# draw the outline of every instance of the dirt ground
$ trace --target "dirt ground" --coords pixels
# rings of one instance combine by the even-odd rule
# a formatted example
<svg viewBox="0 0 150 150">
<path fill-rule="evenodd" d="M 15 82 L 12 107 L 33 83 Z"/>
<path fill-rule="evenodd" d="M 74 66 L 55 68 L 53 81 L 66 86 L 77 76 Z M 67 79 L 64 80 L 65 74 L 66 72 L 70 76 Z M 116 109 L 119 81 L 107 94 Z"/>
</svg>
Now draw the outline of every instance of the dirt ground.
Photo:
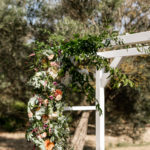
<svg viewBox="0 0 150 150">
<path fill-rule="evenodd" d="M 26 149 L 31 150 L 33 149 L 33 145 L 32 144 L 27 142 L 25 138 L 25 133 L 23 132 L 7 133 L 8 132 L 0 132 L 0 150 L 28 150 Z"/>
<path fill-rule="evenodd" d="M 136 144 L 133 144 L 131 139 L 127 137 L 123 136 L 117 137 L 107 136 L 105 137 L 106 145 L 106 150 L 150 150 L 150 129 L 149 127 L 143 135 L 141 139 L 142 140 L 137 141 Z M 26 142 L 25 135 L 25 133 L 23 132 L 7 133 L 9 132 L 0 132 L 0 150 L 31 150 L 33 149 L 33 145 L 30 143 Z M 95 150 L 96 143 L 96 139 L 95 135 L 87 135 L 84 150 Z"/>
<path fill-rule="evenodd" d="M 123 136 L 119 137 L 106 136 L 105 138 L 105 142 L 106 150 L 150 150 L 150 134 L 148 132 L 142 136 L 145 138 L 147 138 L 144 142 L 143 139 L 139 141 L 138 140 L 136 144 L 133 144 L 132 140 L 127 137 Z M 85 146 L 84 150 L 95 150 L 96 144 L 96 139 L 95 135 L 87 135 L 86 140 Z M 148 133 L 149 134 L 149 138 L 148 135 Z M 149 142 L 148 140 L 149 139 Z"/>
</svg>

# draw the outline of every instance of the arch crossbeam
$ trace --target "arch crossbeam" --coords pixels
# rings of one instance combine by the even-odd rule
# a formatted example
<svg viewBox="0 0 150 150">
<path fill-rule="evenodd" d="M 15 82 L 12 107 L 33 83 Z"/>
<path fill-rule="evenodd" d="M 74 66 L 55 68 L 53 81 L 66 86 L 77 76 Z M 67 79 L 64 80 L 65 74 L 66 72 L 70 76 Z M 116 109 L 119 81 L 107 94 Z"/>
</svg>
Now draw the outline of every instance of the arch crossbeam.
<svg viewBox="0 0 150 150">
<path fill-rule="evenodd" d="M 99 113 L 96 111 L 96 150 L 105 150 L 105 87 L 109 81 L 111 79 L 107 77 L 109 77 L 110 73 L 106 73 L 104 72 L 105 68 L 96 71 L 96 99 L 98 100 L 102 110 L 102 114 L 103 115 L 99 116 Z M 116 68 L 120 64 L 123 57 L 135 56 L 140 55 L 150 54 L 150 51 L 149 46 L 146 46 L 138 48 L 136 47 L 126 49 L 114 50 L 102 52 L 97 52 L 97 55 L 107 58 L 107 59 L 114 58 L 110 65 L 112 68 Z M 138 44 L 149 43 L 150 41 L 150 31 L 146 31 L 148 32 L 142 32 L 133 34 L 129 34 L 121 36 L 118 36 L 118 40 L 119 39 L 126 45 L 133 45 Z M 76 111 L 80 110 L 83 111 L 96 110 L 95 106 L 75 106 L 71 107 L 65 107 L 65 111 Z M 115 46 L 117 44 L 114 42 L 110 43 Z M 148 49 L 148 51 L 144 51 L 147 49 Z"/>
</svg>

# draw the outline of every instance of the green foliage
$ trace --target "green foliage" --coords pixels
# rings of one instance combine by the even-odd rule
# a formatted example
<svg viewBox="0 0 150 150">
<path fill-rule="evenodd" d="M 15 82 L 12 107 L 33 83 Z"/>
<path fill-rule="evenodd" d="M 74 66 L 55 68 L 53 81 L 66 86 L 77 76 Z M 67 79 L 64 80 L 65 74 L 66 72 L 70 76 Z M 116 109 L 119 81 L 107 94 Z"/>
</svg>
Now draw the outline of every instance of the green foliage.
<svg viewBox="0 0 150 150">
<path fill-rule="evenodd" d="M 70 94 L 76 93 L 84 95 L 84 99 L 91 104 L 95 104 L 97 101 L 96 107 L 100 115 L 104 112 L 102 112 L 98 102 L 95 97 L 95 89 L 92 83 L 94 82 L 94 73 L 91 69 L 100 70 L 98 69 L 106 68 L 105 71 L 110 73 L 110 75 L 114 80 L 111 81 L 115 87 L 119 88 L 118 84 L 124 86 L 128 85 L 133 86 L 133 82 L 128 79 L 126 75 L 121 73 L 120 70 L 111 68 L 110 69 L 108 60 L 97 55 L 97 50 L 109 46 L 107 38 L 111 39 L 112 37 L 106 32 L 102 32 L 104 33 L 98 36 L 93 36 L 89 35 L 81 38 L 79 35 L 75 35 L 73 39 L 67 40 L 61 40 L 56 38 L 50 39 L 50 44 L 42 42 L 37 42 L 37 47 L 34 52 L 34 53 L 29 56 L 33 58 L 33 64 L 31 67 L 31 69 L 35 70 L 35 75 L 30 79 L 29 83 L 33 88 L 33 92 L 36 94 L 29 100 L 28 107 L 28 112 L 30 123 L 31 123 L 29 128 L 27 131 L 27 139 L 35 143 L 39 147 L 44 150 L 46 149 L 43 146 L 46 141 L 55 143 L 54 149 L 61 147 L 61 149 L 67 149 L 68 127 L 67 121 L 67 117 L 63 116 L 63 111 L 64 101 L 68 101 L 71 97 L 66 96 L 69 90 Z M 52 118 L 53 114 L 57 114 L 57 117 L 54 119 Z M 55 130 L 51 133 L 49 130 Z M 57 95 L 57 91 L 58 91 L 60 95 Z M 47 118 L 43 120 L 43 116 Z M 47 128 L 43 128 L 46 124 Z M 35 128 L 36 130 L 35 134 L 34 132 Z M 66 84 L 66 79 L 68 80 Z M 56 97 L 59 96 L 59 99 Z"/>
<path fill-rule="evenodd" d="M 121 71 L 117 69 L 113 69 L 109 67 L 109 63 L 106 59 L 99 57 L 96 53 L 99 48 L 103 48 L 107 46 L 105 42 L 103 42 L 106 38 L 110 37 L 111 38 L 107 32 L 104 32 L 104 33 L 98 36 L 86 36 L 82 38 L 75 38 L 68 41 L 61 40 L 57 41 L 57 37 L 55 42 L 53 39 L 53 45 L 51 48 L 48 43 L 48 45 L 44 45 L 44 43 L 37 43 L 38 47 L 35 51 L 37 59 L 37 60 L 31 68 L 36 68 L 47 69 L 49 65 L 47 60 L 46 59 L 43 65 L 42 62 L 43 58 L 41 56 L 41 52 L 42 54 L 46 48 L 47 50 L 48 51 L 52 51 L 56 53 L 56 57 L 60 55 L 59 53 L 61 53 L 61 70 L 60 68 L 59 74 L 61 77 L 66 78 L 66 75 L 69 74 L 70 82 L 66 87 L 66 91 L 68 90 L 74 92 L 78 92 L 81 94 L 85 94 L 88 102 L 93 103 L 95 99 L 95 90 L 92 84 L 91 84 L 94 80 L 94 71 L 93 73 L 94 68 L 97 69 L 106 68 L 106 72 L 110 71 L 111 75 L 109 76 L 113 77 L 111 81 L 112 85 L 113 83 L 113 88 L 118 88 L 122 85 L 124 86 L 129 85 L 133 88 L 133 83 L 128 79 L 126 75 L 121 73 Z M 62 85 L 65 86 L 65 83 Z"/>
<path fill-rule="evenodd" d="M 98 9 L 101 14 L 100 22 L 102 26 L 107 26 L 105 25 L 110 26 L 113 28 L 114 27 L 116 23 L 116 19 L 118 16 L 118 9 L 120 8 L 121 4 L 122 4 L 126 1 L 124 0 L 101 0 L 99 4 L 99 8 Z M 119 19 L 118 21 L 120 21 Z"/>
<path fill-rule="evenodd" d="M 27 58 L 25 57 L 31 53 L 31 49 L 27 43 L 29 38 L 30 29 L 25 18 L 26 15 L 25 4 L 23 1 L 17 0 L 1 0 L 0 3 L 1 8 L 0 9 L 0 36 L 1 34 L 0 43 L 0 98 L 0 106 L 1 104 L 0 111 L 0 120 L 1 128 L 4 129 L 11 131 L 16 129 L 20 130 L 24 129 L 25 125 L 25 122 L 27 118 L 26 111 L 26 105 L 23 103 L 26 103 L 30 94 L 30 93 L 25 85 L 27 81 L 27 79 L 29 75 L 30 74 L 25 71 L 27 69 L 25 63 L 27 63 Z"/>
<path fill-rule="evenodd" d="M 95 24 L 89 24 L 89 22 L 84 22 L 84 23 L 77 20 L 74 20 L 69 17 L 64 17 L 64 18 L 59 20 L 57 24 L 55 26 L 55 31 L 53 35 L 57 36 L 57 38 L 60 37 L 65 39 L 63 40 L 73 38 L 73 35 L 80 35 L 82 37 L 86 35 L 98 35 L 103 31 L 102 27 L 99 26 Z"/>
<path fill-rule="evenodd" d="M 72 19 L 76 20 L 80 20 L 81 22 L 88 21 L 86 20 L 91 19 L 91 17 L 93 17 L 94 12 L 96 9 L 99 3 L 98 0 L 62 0 L 61 3 L 62 3 L 62 7 L 66 15 L 70 16 Z"/>
<path fill-rule="evenodd" d="M 1 110 L 0 115 L 1 129 L 8 131 L 20 130 L 24 130 L 25 126 L 26 126 L 25 123 L 27 121 L 26 108 L 26 104 L 21 101 L 19 101 L 19 100 L 13 103 L 13 100 L 12 99 L 9 99 L 8 102 L 4 101 L 5 102 L 0 102 L 0 108 Z M 4 99 L 5 101 L 5 98 Z M 10 101 L 11 100 L 11 103 Z"/>
<path fill-rule="evenodd" d="M 140 56 L 132 58 L 132 57 L 127 59 L 122 63 L 121 68 L 123 69 L 124 73 L 128 74 L 135 84 L 135 88 L 126 87 L 122 87 L 116 90 L 114 90 L 107 88 L 106 93 L 106 124 L 107 128 L 111 129 L 112 134 L 118 135 L 122 135 L 124 134 L 131 137 L 134 141 L 138 139 L 140 137 L 144 130 L 145 124 L 149 124 L 150 120 L 149 116 L 150 110 L 150 98 L 149 91 L 150 87 L 149 74 L 150 56 L 148 55 L 146 56 Z M 117 128 L 115 127 L 118 126 Z"/>
<path fill-rule="evenodd" d="M 99 2 L 95 1 L 89 1 L 85 4 L 85 1 L 66 1 L 52 5 L 52 0 L 30 0 L 26 1 L 18 0 L 0 0 L 0 32 L 1 36 L 0 43 L 0 60 L 1 58 L 0 67 L 0 100 L 1 110 L 1 114 L 3 114 L 3 118 L 5 118 L 4 112 L 16 112 L 13 116 L 13 118 L 21 118 L 15 110 L 12 104 L 17 100 L 26 103 L 31 93 L 29 91 L 30 89 L 25 86 L 28 78 L 33 72 L 28 73 L 28 65 L 30 65 L 30 58 L 27 62 L 26 56 L 31 53 L 32 47 L 28 42 L 32 40 L 45 41 L 40 43 L 39 44 L 41 48 L 45 46 L 45 42 L 47 49 L 54 45 L 53 44 L 56 45 L 62 41 L 68 40 L 74 37 L 73 35 L 76 34 L 76 39 L 78 36 L 82 37 L 86 35 L 97 35 L 102 34 L 102 31 L 106 30 L 106 27 L 112 26 L 111 30 L 118 28 L 119 30 L 124 27 L 127 32 L 136 32 L 145 31 L 149 29 L 149 20 L 148 16 L 149 12 L 149 0 L 132 0 L 125 3 L 121 0 L 102 0 Z M 77 91 L 81 94 L 73 96 L 71 103 L 72 105 L 76 102 L 79 105 L 79 99 L 84 99 L 83 94 L 78 86 L 70 85 L 74 87 L 74 91 Z M 119 80 L 121 81 L 122 76 L 119 78 L 114 78 L 112 82 L 115 88 L 121 85 L 115 81 Z M 91 80 L 93 80 L 91 73 L 95 69 L 87 68 L 91 70 L 89 74 Z M 138 80 L 141 79 L 141 74 L 135 75 L 137 81 Z M 124 23 L 123 18 L 129 18 L 129 20 Z M 76 60 L 80 59 L 77 54 L 75 57 Z M 149 60 L 143 59 L 143 64 Z M 89 91 L 94 91 L 87 88 L 85 89 Z M 82 8 L 84 3 L 86 7 Z M 62 70 L 62 76 L 65 72 Z M 98 46 L 103 47 L 103 44 Z M 143 89 L 141 93 L 145 92 Z M 4 104 L 9 101 L 10 103 Z M 57 42 L 54 44 L 53 41 Z M 6 118 L 10 115 L 9 113 Z M 133 5 L 136 3 L 138 5 Z M 47 67 L 46 65 L 42 67 Z M 147 85 L 147 83 L 142 83 Z M 18 108 L 15 106 L 16 110 Z M 79 2 L 79 5 L 76 4 Z M 87 42 L 90 44 L 90 41 Z M 94 45 L 91 47 L 94 48 Z"/>
<path fill-rule="evenodd" d="M 26 110 L 26 106 L 24 102 L 20 101 L 15 101 L 14 106 L 13 105 L 14 109 L 15 109 L 19 111 L 20 110 L 21 111 L 25 111 Z"/>
<path fill-rule="evenodd" d="M 150 29 L 150 20 L 149 16 L 148 16 L 150 12 L 149 9 L 149 4 L 150 4 L 149 0 L 142 0 L 144 1 L 136 0 L 131 0 L 123 3 L 122 4 L 118 10 L 119 15 L 120 14 L 119 18 L 117 15 L 116 20 L 117 24 L 120 29 L 123 24 L 124 28 L 124 33 L 127 32 L 131 33 L 136 32 L 146 31 Z M 119 23 L 122 21 L 124 21 L 124 23 L 122 24 Z M 126 8 L 130 8 L 131 9 L 126 9 Z"/>
</svg>

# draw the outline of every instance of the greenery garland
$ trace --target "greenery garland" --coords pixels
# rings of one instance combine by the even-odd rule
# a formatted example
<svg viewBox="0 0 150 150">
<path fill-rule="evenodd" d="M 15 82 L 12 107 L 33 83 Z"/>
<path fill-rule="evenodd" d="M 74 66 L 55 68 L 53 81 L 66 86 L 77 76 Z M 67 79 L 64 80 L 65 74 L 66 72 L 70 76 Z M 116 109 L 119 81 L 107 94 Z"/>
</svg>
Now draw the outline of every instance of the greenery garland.
<svg viewBox="0 0 150 150">
<path fill-rule="evenodd" d="M 37 47 L 34 52 L 34 53 L 29 56 L 34 58 L 33 59 L 34 64 L 30 67 L 35 70 L 35 73 L 30 80 L 29 83 L 33 88 L 33 97 L 29 100 L 28 105 L 28 115 L 30 123 L 26 136 L 28 141 L 32 141 L 38 147 L 42 150 L 65 150 L 69 149 L 68 142 L 69 132 L 69 128 L 67 122 L 67 117 L 63 115 L 63 112 L 65 104 L 65 99 L 68 88 L 73 92 L 77 92 L 85 94 L 87 101 L 91 103 L 96 101 L 95 96 L 95 89 L 92 83 L 94 80 L 93 68 L 98 69 L 105 68 L 105 72 L 110 72 L 113 79 L 113 83 L 114 87 L 118 87 L 122 85 L 128 85 L 133 86 L 133 83 L 123 74 L 117 69 L 110 68 L 108 60 L 98 56 L 96 53 L 99 48 L 103 48 L 109 46 L 110 43 L 106 39 L 104 43 L 104 39 L 108 38 L 108 34 L 103 34 L 100 36 L 87 36 L 83 38 L 80 38 L 77 36 L 73 39 L 67 41 L 61 40 L 54 40 L 48 44 L 37 42 Z M 69 81 L 67 84 L 61 79 L 65 79 L 69 73 L 69 77 L 67 77 Z M 99 104 L 97 102 L 96 108 L 101 112 Z"/>
<path fill-rule="evenodd" d="M 57 83 L 57 80 L 59 80 L 58 72 L 60 71 L 60 58 L 57 54 L 50 50 L 46 50 L 40 53 L 41 59 L 39 63 L 43 68 L 43 69 L 36 71 L 35 75 L 30 79 L 29 84 L 33 86 L 35 89 L 35 93 L 33 97 L 29 100 L 28 105 L 28 114 L 31 125 L 27 132 L 27 139 L 32 141 L 43 150 L 47 150 L 56 149 L 64 150 L 67 149 L 67 138 L 69 134 L 69 130 L 66 117 L 63 114 L 63 109 L 64 105 L 63 100 L 63 89 L 61 85 Z M 48 69 L 45 68 L 46 62 L 49 63 L 46 65 L 49 65 Z M 34 55 L 33 53 L 32 56 Z"/>
</svg>

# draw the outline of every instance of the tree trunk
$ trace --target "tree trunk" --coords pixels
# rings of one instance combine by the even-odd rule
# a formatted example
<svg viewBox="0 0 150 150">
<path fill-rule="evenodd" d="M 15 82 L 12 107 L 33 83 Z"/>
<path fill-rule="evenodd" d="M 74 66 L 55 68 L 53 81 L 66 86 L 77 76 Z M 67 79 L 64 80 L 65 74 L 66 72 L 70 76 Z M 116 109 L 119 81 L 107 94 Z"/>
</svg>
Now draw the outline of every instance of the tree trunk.
<svg viewBox="0 0 150 150">
<path fill-rule="evenodd" d="M 78 127 L 76 129 L 74 136 L 72 140 L 72 145 L 74 149 L 75 150 L 83 150 L 83 149 L 85 142 L 86 134 L 87 136 L 88 121 L 90 113 L 91 112 L 83 112 L 83 113 L 80 120 Z"/>
</svg>

